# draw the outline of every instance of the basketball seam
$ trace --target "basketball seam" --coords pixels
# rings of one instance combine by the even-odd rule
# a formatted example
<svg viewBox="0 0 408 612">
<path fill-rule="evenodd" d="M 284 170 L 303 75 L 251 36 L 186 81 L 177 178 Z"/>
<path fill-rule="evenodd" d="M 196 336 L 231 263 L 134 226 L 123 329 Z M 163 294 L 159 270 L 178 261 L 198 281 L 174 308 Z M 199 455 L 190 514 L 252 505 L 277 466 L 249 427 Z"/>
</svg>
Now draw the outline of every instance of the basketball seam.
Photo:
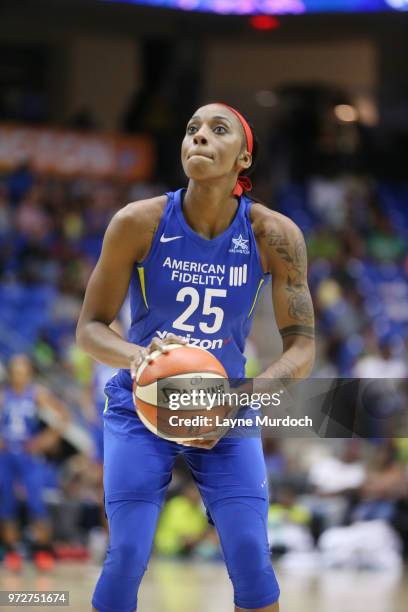
<svg viewBox="0 0 408 612">
<path fill-rule="evenodd" d="M 150 382 L 146 384 L 141 384 L 137 382 L 136 381 L 136 386 L 143 388 L 155 383 L 155 382 L 158 383 L 160 381 L 164 381 L 170 378 L 172 378 L 172 375 L 169 375 L 169 376 L 162 378 L 155 379 Z M 221 380 L 228 380 L 228 379 L 218 372 L 215 372 L 211 370 L 210 371 L 206 371 L 202 373 L 209 374 L 213 374 L 219 376 Z M 197 374 L 199 375 L 196 370 L 189 372 L 185 372 L 186 376 L 186 377 L 190 374 Z M 181 380 L 180 378 L 176 380 Z"/>
</svg>

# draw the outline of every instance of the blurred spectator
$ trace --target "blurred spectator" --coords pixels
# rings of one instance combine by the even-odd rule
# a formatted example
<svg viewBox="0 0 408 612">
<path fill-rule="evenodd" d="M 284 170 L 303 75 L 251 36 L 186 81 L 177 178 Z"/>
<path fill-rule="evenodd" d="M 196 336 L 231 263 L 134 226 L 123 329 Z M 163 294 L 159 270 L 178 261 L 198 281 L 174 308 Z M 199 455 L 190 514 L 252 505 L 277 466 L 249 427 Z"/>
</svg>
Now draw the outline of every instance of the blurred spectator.
<svg viewBox="0 0 408 612">
<path fill-rule="evenodd" d="M 336 345 L 332 342 L 327 342 L 321 341 L 317 343 L 316 358 L 312 374 L 312 378 L 335 378 L 339 376 L 339 371 L 337 366 L 335 365 L 337 360 L 334 350 Z"/>
<path fill-rule="evenodd" d="M 55 538 L 58 542 L 65 542 L 73 544 L 86 544 L 88 537 L 88 532 L 94 528 L 98 528 L 102 525 L 100 510 L 100 475 L 98 467 L 91 459 L 82 454 L 75 454 L 64 462 L 61 472 L 61 483 L 62 497 L 58 505 L 56 505 L 53 511 Z"/>
<path fill-rule="evenodd" d="M 48 216 L 44 209 L 44 194 L 37 184 L 27 192 L 16 211 L 15 220 L 16 228 L 20 235 L 25 238 L 32 237 L 38 240 L 44 240 L 47 236 L 50 229 L 50 224 Z"/>
<path fill-rule="evenodd" d="M 29 189 L 34 185 L 35 179 L 35 175 L 28 162 L 22 162 L 7 178 L 7 184 L 9 191 L 10 201 L 13 206 L 21 200 Z"/>
<path fill-rule="evenodd" d="M 52 569 L 54 562 L 52 554 L 52 531 L 44 498 L 46 477 L 44 455 L 54 449 L 59 443 L 61 432 L 64 431 L 70 419 L 69 413 L 64 404 L 50 391 L 35 381 L 31 360 L 26 355 L 15 355 L 9 362 L 8 384 L 3 389 L 0 400 L 0 496 L 0 516 L 2 520 L 2 533 L 6 547 L 5 566 L 12 571 L 20 571 L 23 561 L 18 549 L 19 538 L 18 505 L 17 486 L 23 487 L 25 502 L 29 510 L 31 527 L 34 534 L 33 555 L 37 568 L 43 571 Z M 50 418 L 53 425 L 47 425 Z M 44 427 L 44 419 L 47 414 L 46 423 Z"/>
<path fill-rule="evenodd" d="M 313 259 L 322 258 L 329 261 L 335 260 L 341 250 L 341 243 L 334 231 L 324 224 L 319 224 L 309 236 L 307 243 L 309 257 Z"/>
<path fill-rule="evenodd" d="M 181 494 L 174 497 L 165 504 L 160 517 L 155 539 L 155 548 L 158 553 L 165 556 L 187 556 L 191 555 L 199 544 L 206 540 L 209 535 L 211 528 L 208 523 L 199 492 L 194 484 L 190 483 L 184 489 Z"/>
<path fill-rule="evenodd" d="M 390 262 L 399 260 L 406 252 L 406 245 L 400 236 L 397 235 L 393 229 L 390 220 L 385 216 L 381 215 L 377 220 L 367 244 L 368 250 L 368 255 L 376 261 L 383 262 Z"/>
<path fill-rule="evenodd" d="M 375 520 L 368 522 L 357 522 L 351 525 L 343 527 L 333 527 L 322 534 L 318 543 L 324 568 L 341 568 L 365 570 L 375 570 L 400 574 L 402 570 L 402 543 L 396 531 L 387 523 L 381 520 Z"/>
<path fill-rule="evenodd" d="M 268 538 L 271 552 L 275 554 L 282 554 L 288 552 L 304 552 L 313 549 L 313 541 L 310 530 L 311 514 L 307 507 L 303 505 L 298 501 L 296 491 L 292 488 L 287 486 L 279 489 L 277 496 L 277 501 L 269 506 L 268 517 Z"/>
<path fill-rule="evenodd" d="M 354 439 L 343 444 L 338 457 L 333 454 L 333 448 L 330 449 L 331 453 L 319 459 L 312 465 L 308 475 L 308 481 L 313 493 L 302 497 L 303 501 L 320 523 L 322 531 L 331 526 L 339 525 L 344 522 L 349 505 L 355 493 L 363 484 L 365 477 L 365 468 L 361 456 L 361 444 Z"/>
<path fill-rule="evenodd" d="M 352 441 L 342 444 L 343 447 L 338 458 L 333 455 L 330 455 L 314 464 L 309 473 L 309 483 L 314 486 L 317 494 L 324 496 L 336 495 L 340 492 L 356 489 L 362 484 L 365 476 L 365 470 L 361 458 L 361 444 L 357 441 Z"/>
<path fill-rule="evenodd" d="M 367 467 L 367 471 L 365 479 L 359 491 L 359 501 L 357 505 L 354 509 L 351 517 L 353 521 L 357 521 L 381 519 L 391 522 L 394 518 L 397 500 L 405 496 L 407 492 L 407 484 L 404 471 L 402 464 L 398 460 L 397 451 L 392 439 L 374 449 L 373 456 Z"/>
<path fill-rule="evenodd" d="M 317 298 L 321 313 L 321 324 L 326 327 L 330 334 L 341 340 L 346 341 L 355 333 L 360 331 L 366 322 L 365 317 L 361 308 L 361 303 L 358 295 L 348 288 L 342 288 L 338 282 L 332 279 L 326 279 L 321 282 L 317 289 Z"/>
<path fill-rule="evenodd" d="M 395 356 L 393 353 L 393 344 L 392 339 L 386 337 L 380 341 L 376 348 L 372 346 L 364 355 L 357 360 L 353 370 L 353 376 L 357 378 L 391 378 L 389 379 L 407 377 L 408 371 L 407 365 L 402 357 Z"/>
<path fill-rule="evenodd" d="M 310 180 L 309 185 L 309 198 L 312 211 L 328 225 L 331 230 L 339 229 L 344 226 L 347 209 L 346 204 L 346 183 L 343 178 L 333 179 L 328 179 L 321 177 L 315 177 Z"/>
</svg>

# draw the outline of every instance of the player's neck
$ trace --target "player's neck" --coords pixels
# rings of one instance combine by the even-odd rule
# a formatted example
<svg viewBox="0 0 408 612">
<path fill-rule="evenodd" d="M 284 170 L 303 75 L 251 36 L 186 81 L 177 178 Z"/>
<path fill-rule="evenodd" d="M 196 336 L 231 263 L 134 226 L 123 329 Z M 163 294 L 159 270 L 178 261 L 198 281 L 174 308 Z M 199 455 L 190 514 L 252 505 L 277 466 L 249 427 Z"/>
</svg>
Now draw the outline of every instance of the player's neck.
<svg viewBox="0 0 408 612">
<path fill-rule="evenodd" d="M 236 198 L 230 195 L 232 190 L 230 185 L 212 184 L 205 184 L 190 180 L 183 202 L 183 212 L 186 220 L 193 230 L 209 239 L 213 238 L 226 230 L 232 222 L 237 210 L 238 202 Z"/>
</svg>

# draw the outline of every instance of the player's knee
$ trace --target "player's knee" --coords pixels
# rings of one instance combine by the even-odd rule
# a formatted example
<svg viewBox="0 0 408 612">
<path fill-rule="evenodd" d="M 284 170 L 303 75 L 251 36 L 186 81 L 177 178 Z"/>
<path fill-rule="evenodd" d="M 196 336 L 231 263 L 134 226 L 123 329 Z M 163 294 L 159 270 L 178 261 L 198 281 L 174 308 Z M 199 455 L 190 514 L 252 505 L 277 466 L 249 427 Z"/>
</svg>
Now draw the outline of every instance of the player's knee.
<svg viewBox="0 0 408 612">
<path fill-rule="evenodd" d="M 228 557 L 231 561 L 231 571 L 235 572 L 239 571 L 245 573 L 252 572 L 262 568 L 268 563 L 270 557 L 268 544 L 266 538 L 260 538 L 258 533 L 252 530 L 245 530 L 235 534 L 234 538 L 228 543 Z"/>
<path fill-rule="evenodd" d="M 137 542 L 125 542 L 110 548 L 104 567 L 107 572 L 140 581 L 146 569 L 146 565 L 144 556 L 140 547 Z"/>
</svg>

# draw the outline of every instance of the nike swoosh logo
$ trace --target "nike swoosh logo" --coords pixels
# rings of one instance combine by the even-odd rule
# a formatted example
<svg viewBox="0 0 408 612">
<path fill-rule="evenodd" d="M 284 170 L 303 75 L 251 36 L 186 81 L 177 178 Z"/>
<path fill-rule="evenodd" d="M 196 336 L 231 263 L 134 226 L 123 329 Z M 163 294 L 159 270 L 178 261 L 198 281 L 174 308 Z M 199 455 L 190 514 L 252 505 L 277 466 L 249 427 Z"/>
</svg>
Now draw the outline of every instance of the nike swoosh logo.
<svg viewBox="0 0 408 612">
<path fill-rule="evenodd" d="M 160 239 L 160 242 L 165 243 L 173 241 L 178 239 L 183 238 L 183 236 L 167 237 L 163 236 L 165 235 L 163 234 Z"/>
</svg>

